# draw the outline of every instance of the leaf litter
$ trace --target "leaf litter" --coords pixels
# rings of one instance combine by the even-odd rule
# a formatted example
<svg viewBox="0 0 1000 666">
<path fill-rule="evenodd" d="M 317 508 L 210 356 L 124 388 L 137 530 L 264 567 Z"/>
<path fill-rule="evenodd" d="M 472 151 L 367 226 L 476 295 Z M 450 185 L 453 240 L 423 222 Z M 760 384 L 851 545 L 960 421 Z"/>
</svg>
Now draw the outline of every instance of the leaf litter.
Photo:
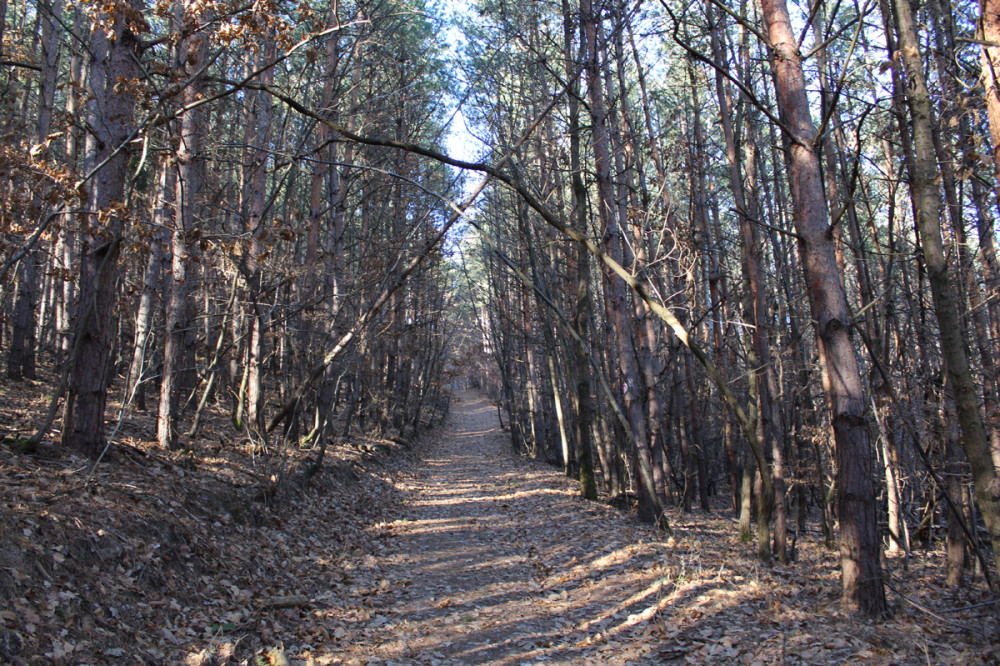
<svg viewBox="0 0 1000 666">
<path fill-rule="evenodd" d="M 457 396 L 447 426 L 426 434 L 415 452 L 393 440 L 361 441 L 358 435 L 337 441 L 328 453 L 327 468 L 305 491 L 291 491 L 295 483 L 276 484 L 275 455 L 261 457 L 251 443 L 226 441 L 226 423 L 208 424 L 193 452 L 166 453 L 149 441 L 149 425 L 140 419 L 125 424 L 126 438 L 110 463 L 98 466 L 52 445 L 31 456 L 0 446 L 0 662 L 15 664 L 143 663 L 148 664 L 500 664 L 799 663 L 946 664 L 999 663 L 1000 611 L 980 585 L 955 591 L 945 588 L 941 553 L 919 551 L 905 570 L 891 559 L 893 619 L 873 624 L 839 611 L 837 555 L 810 541 L 799 543 L 797 562 L 766 567 L 755 561 L 753 545 L 739 544 L 730 515 L 671 513 L 674 534 L 668 537 L 607 504 L 580 500 L 576 485 L 549 465 L 514 457 L 491 404 L 474 392 Z M 288 470 L 304 468 L 315 451 L 284 451 Z M 0 415 L 8 425 L 25 408 L 4 395 Z"/>
</svg>

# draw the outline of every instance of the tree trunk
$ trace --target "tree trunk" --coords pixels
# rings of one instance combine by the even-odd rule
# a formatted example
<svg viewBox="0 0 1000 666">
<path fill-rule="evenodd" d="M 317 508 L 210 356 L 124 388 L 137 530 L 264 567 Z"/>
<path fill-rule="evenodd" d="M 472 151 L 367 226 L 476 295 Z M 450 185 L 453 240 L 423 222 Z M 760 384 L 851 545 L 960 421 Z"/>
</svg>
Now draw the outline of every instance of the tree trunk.
<svg viewBox="0 0 1000 666">
<path fill-rule="evenodd" d="M 581 42 L 587 76 L 598 194 L 598 205 L 604 249 L 612 259 L 622 264 L 621 240 L 616 231 L 615 216 L 615 198 L 611 174 L 611 158 L 607 125 L 607 113 L 601 77 L 599 34 L 599 15 L 594 9 L 590 0 L 580 0 Z M 609 274 L 608 286 L 614 327 L 621 349 L 617 360 L 620 366 L 625 412 L 635 440 L 640 487 L 640 515 L 650 523 L 660 520 L 663 510 L 656 493 L 652 470 L 652 459 L 641 396 L 638 391 L 643 384 L 637 363 L 630 331 L 630 311 L 626 286 Z"/>
<path fill-rule="evenodd" d="M 983 41 L 981 49 L 981 66 L 983 75 L 990 137 L 995 178 L 1000 181 L 1000 0 L 979 0 L 980 10 L 979 35 Z M 986 228 L 980 228 L 980 242 L 983 248 L 985 264 L 987 265 L 987 292 L 996 294 L 1000 284 L 1000 262 L 998 262 L 992 225 L 981 219 Z M 997 314 L 996 307 L 992 312 L 995 319 Z M 994 189 L 1000 190 L 1000 182 Z M 998 303 L 994 295 L 993 302 Z"/>
<path fill-rule="evenodd" d="M 60 367 L 70 354 L 72 345 L 74 302 L 76 292 L 74 282 L 71 278 L 75 252 L 75 234 L 70 230 L 72 224 L 70 214 L 66 214 L 57 234 L 54 256 L 55 275 L 59 291 L 55 320 L 57 340 L 55 358 L 55 366 Z M 84 68 L 84 59 L 78 51 L 73 53 L 69 65 L 65 110 L 67 118 L 75 118 L 80 103 Z M 70 123 L 67 129 L 65 160 L 69 173 L 76 173 L 80 133 L 76 123 Z M 74 38 L 82 35 L 84 19 L 81 5 L 77 5 L 74 10 Z"/>
<path fill-rule="evenodd" d="M 978 388 L 970 367 L 962 333 L 963 328 L 951 282 L 940 226 L 940 193 L 937 181 L 939 175 L 934 148 L 931 121 L 931 102 L 924 78 L 922 62 L 911 10 L 907 0 L 894 0 L 902 57 L 906 70 L 907 96 L 912 120 L 915 170 L 913 177 L 914 198 L 917 203 L 919 233 L 940 334 L 940 341 L 954 395 L 964 448 L 972 469 L 976 498 L 991 540 L 995 558 L 1000 558 L 1000 482 L 992 459 L 981 408 Z"/>
<path fill-rule="evenodd" d="M 762 472 L 771 474 L 773 480 L 774 496 L 762 498 L 757 511 L 766 513 L 767 518 L 759 518 L 759 525 L 769 521 L 772 508 L 776 509 L 775 551 L 780 561 L 785 562 L 785 526 L 784 481 L 782 471 L 781 446 L 773 401 L 777 392 L 768 336 L 770 317 L 766 301 L 767 287 L 761 261 L 761 249 L 754 220 L 759 217 L 754 192 L 745 193 L 730 105 L 730 96 L 721 71 L 716 70 L 716 86 L 726 150 L 730 185 L 736 205 L 744 251 L 743 255 L 749 289 L 749 302 L 752 327 L 753 352 L 757 359 L 755 363 L 758 429 L 763 447 L 772 455 L 772 468 Z M 718 63 L 725 62 L 725 52 L 720 30 L 709 11 L 713 56 Z M 762 559 L 770 556 L 770 544 L 760 543 L 758 552 Z M 761 542 L 769 540 L 769 534 L 758 534 Z"/>
<path fill-rule="evenodd" d="M 150 339 L 155 317 L 154 308 L 160 286 L 165 255 L 163 234 L 157 231 L 152 234 L 151 245 L 143 278 L 143 285 L 135 318 L 135 336 L 132 360 L 130 366 L 125 395 L 127 400 L 132 400 L 138 411 L 146 411 L 145 391 L 147 382 L 143 376 L 147 365 Z M 161 167 L 153 214 L 154 225 L 163 229 L 169 228 L 175 175 L 173 168 Z"/>
<path fill-rule="evenodd" d="M 264 328 L 266 321 L 263 303 L 260 302 L 263 274 L 261 263 L 265 253 L 265 244 L 261 239 L 268 233 L 263 223 L 266 210 L 267 167 L 273 109 L 270 95 L 262 93 L 256 96 L 255 105 L 248 110 L 247 127 L 252 129 L 248 137 L 248 142 L 254 142 L 250 150 L 253 160 L 248 184 L 246 230 L 251 236 L 247 269 L 251 305 L 247 316 L 250 329 L 247 339 L 248 349 L 247 360 L 246 411 L 248 424 L 255 429 L 263 425 L 263 392 Z M 272 62 L 275 52 L 275 37 L 269 30 L 263 37 L 264 42 L 259 60 L 262 64 Z M 273 78 L 273 67 L 260 74 L 261 83 L 268 86 Z"/>
<path fill-rule="evenodd" d="M 575 269 L 575 301 L 574 324 L 579 336 L 575 345 L 575 390 L 577 398 L 576 439 L 578 443 L 579 475 L 582 497 L 591 500 L 597 500 L 597 493 L 593 465 L 592 452 L 594 448 L 593 431 L 595 408 L 591 385 L 591 370 L 585 341 L 590 339 L 590 320 L 592 307 L 589 252 L 580 244 L 576 244 Z M 568 99 L 571 182 L 572 186 L 574 225 L 579 233 L 588 235 L 587 191 L 583 180 L 580 156 L 581 150 L 581 129 L 579 125 L 579 73 L 570 85 Z M 570 10 L 569 0 L 562 0 L 565 56 L 568 64 L 567 71 L 575 71 L 580 60 L 573 52 L 573 14 Z M 605 469 L 604 483 L 609 484 L 611 480 Z"/>
<path fill-rule="evenodd" d="M 197 254 L 197 238 L 204 164 L 201 152 L 202 116 L 200 108 L 194 107 L 185 111 L 180 119 L 180 133 L 177 150 L 177 192 L 174 198 L 176 209 L 171 232 L 171 279 L 165 317 L 164 353 L 157 424 L 157 438 L 160 445 L 171 450 L 178 447 L 177 433 L 178 403 L 186 367 L 191 365 L 188 350 L 193 324 L 190 315 L 191 271 L 194 265 L 193 256 Z M 182 104 L 186 107 L 194 105 L 202 96 L 202 77 L 199 71 L 204 65 L 208 52 L 208 40 L 195 30 L 206 18 L 193 0 L 178 0 L 175 8 L 178 29 L 184 37 L 178 47 L 178 66 L 187 85 L 182 92 Z"/>
<path fill-rule="evenodd" d="M 138 40 L 129 27 L 129 18 L 120 10 L 112 14 L 100 13 L 97 28 L 90 33 L 90 51 L 93 59 L 90 69 L 90 89 L 92 93 L 88 111 L 91 131 L 95 134 L 89 142 L 88 162 L 92 165 L 104 164 L 93 181 L 91 200 L 93 220 L 105 220 L 99 224 L 87 223 L 93 230 L 86 240 L 80 261 L 80 306 L 63 420 L 62 444 L 92 456 L 100 455 L 105 445 L 104 416 L 108 389 L 111 354 L 116 327 L 114 318 L 118 276 L 116 267 L 124 221 L 122 209 L 127 166 L 131 151 L 128 141 L 133 121 L 134 98 L 131 86 L 119 84 L 138 76 Z M 133 0 L 126 5 L 130 10 L 139 12 L 137 3 Z M 108 39 L 108 31 L 115 39 Z"/>
<path fill-rule="evenodd" d="M 7 378 L 13 381 L 36 378 L 35 367 L 35 313 L 34 309 L 36 273 L 36 252 L 33 250 L 26 253 L 20 261 L 9 356 L 7 366 Z"/>
<path fill-rule="evenodd" d="M 864 415 L 865 402 L 858 364 L 849 334 L 851 323 L 829 224 L 812 121 L 797 40 L 792 29 L 785 0 L 761 0 L 761 8 L 770 45 L 774 51 L 773 65 L 775 69 L 781 113 L 790 134 L 789 160 L 795 223 L 813 317 L 816 322 L 821 371 L 835 436 L 838 467 L 838 505 L 841 524 L 841 561 L 842 603 L 869 616 L 883 616 L 888 612 L 883 585 L 872 478 L 872 454 Z"/>
<path fill-rule="evenodd" d="M 36 335 L 35 310 L 38 288 L 38 253 L 33 249 L 21 259 L 8 366 L 8 378 L 15 380 L 36 378 Z M 62 0 L 55 0 L 51 2 L 39 2 L 40 18 L 42 25 L 41 48 L 42 71 L 39 80 L 38 105 L 34 137 L 35 144 L 43 149 L 41 155 L 47 159 L 49 152 L 45 147 L 51 124 L 61 41 Z M 40 196 L 35 193 L 32 207 L 40 216 L 45 214 Z"/>
</svg>

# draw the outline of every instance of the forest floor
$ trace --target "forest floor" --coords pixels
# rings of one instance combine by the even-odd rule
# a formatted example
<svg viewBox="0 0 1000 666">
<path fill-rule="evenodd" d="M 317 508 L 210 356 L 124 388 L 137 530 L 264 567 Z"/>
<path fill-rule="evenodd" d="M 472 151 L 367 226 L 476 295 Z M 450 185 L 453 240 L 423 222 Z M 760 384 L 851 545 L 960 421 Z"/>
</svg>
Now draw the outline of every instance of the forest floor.
<svg viewBox="0 0 1000 666">
<path fill-rule="evenodd" d="M 49 444 L 29 457 L 11 446 L 45 398 L 29 390 L 0 401 L 0 514 L 0 664 L 133 664 L 497 664 L 804 663 L 945 664 L 1000 663 L 1000 610 L 979 584 L 955 592 L 944 588 L 940 552 L 919 552 L 906 563 L 890 559 L 892 620 L 864 622 L 839 611 L 836 555 L 811 541 L 799 543 L 797 562 L 766 567 L 755 562 L 753 545 L 738 542 L 731 516 L 699 512 L 670 515 L 674 535 L 667 537 L 607 504 L 580 500 L 575 485 L 550 466 L 513 456 L 493 406 L 475 392 L 456 395 L 448 421 L 413 448 L 390 440 L 341 439 L 328 453 L 326 471 L 304 490 L 293 490 L 311 451 L 260 452 L 253 444 L 202 438 L 189 452 L 168 454 L 152 446 L 148 422 L 126 421 L 113 459 L 98 466 Z"/>
</svg>

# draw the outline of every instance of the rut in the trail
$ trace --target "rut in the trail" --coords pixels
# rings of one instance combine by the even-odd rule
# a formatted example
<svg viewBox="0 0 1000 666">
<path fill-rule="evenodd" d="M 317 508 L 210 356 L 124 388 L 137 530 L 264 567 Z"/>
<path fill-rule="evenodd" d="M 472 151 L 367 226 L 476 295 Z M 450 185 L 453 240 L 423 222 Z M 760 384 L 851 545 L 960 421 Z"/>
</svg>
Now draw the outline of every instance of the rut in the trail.
<svg viewBox="0 0 1000 666">
<path fill-rule="evenodd" d="M 656 642 L 642 639 L 648 622 L 666 598 L 654 564 L 661 554 L 649 541 L 655 533 L 607 507 L 579 499 L 575 485 L 550 466 L 519 459 L 510 454 L 509 437 L 500 430 L 494 406 L 477 393 L 462 393 L 454 402 L 449 423 L 425 449 L 423 465 L 400 486 L 407 494 L 402 517 L 385 527 L 385 551 L 371 562 L 386 586 L 397 592 L 377 595 L 350 630 L 359 637 L 341 658 L 366 663 L 488 663 L 492 664 L 551 663 L 639 663 Z"/>
</svg>

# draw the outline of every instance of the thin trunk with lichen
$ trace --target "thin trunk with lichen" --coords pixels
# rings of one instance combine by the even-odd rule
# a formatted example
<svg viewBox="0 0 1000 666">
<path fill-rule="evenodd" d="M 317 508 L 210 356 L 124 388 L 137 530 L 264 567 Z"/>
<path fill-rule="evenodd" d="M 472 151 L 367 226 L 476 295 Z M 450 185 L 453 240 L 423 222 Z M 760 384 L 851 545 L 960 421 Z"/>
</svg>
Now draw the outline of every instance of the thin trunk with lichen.
<svg viewBox="0 0 1000 666">
<path fill-rule="evenodd" d="M 957 301 L 953 289 L 940 226 L 941 195 L 938 184 L 939 173 L 933 139 L 930 96 L 923 73 L 923 65 L 913 16 L 908 0 L 894 0 L 902 61 L 906 69 L 907 100 L 913 129 L 914 171 L 912 178 L 913 195 L 916 203 L 918 228 L 939 331 L 941 348 L 953 390 L 958 420 L 962 433 L 962 442 L 971 467 L 976 499 L 991 540 L 995 558 L 1000 556 L 1000 481 L 991 456 L 990 447 L 982 412 L 978 386 L 969 363 Z"/>
</svg>

